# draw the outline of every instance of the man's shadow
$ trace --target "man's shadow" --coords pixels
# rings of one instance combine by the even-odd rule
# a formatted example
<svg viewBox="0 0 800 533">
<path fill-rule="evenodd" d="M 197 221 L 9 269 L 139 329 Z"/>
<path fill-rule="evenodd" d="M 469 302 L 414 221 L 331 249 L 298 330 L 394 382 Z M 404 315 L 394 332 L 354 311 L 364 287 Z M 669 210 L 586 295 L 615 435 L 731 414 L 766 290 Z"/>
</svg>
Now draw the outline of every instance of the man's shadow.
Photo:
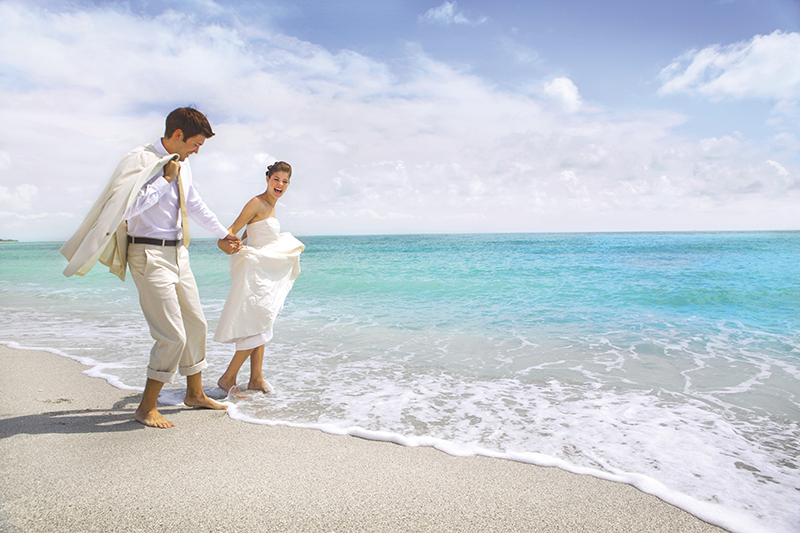
<svg viewBox="0 0 800 533">
<path fill-rule="evenodd" d="M 22 434 L 32 435 L 51 434 L 72 434 L 129 431 L 146 428 L 134 419 L 134 413 L 141 397 L 137 394 L 122 399 L 107 409 L 95 409 L 63 410 L 4 418 L 0 418 L 0 439 Z M 166 414 L 174 413 L 180 410 L 179 406 L 174 407 L 159 405 L 159 411 Z"/>
</svg>

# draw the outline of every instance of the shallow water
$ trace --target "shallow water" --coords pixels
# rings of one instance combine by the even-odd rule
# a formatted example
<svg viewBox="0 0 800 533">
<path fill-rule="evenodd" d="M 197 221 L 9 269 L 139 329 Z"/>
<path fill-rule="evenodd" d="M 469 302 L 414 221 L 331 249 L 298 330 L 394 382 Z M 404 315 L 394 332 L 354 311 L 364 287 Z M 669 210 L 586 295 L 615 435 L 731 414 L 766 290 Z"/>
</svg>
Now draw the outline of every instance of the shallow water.
<svg viewBox="0 0 800 533">
<path fill-rule="evenodd" d="M 438 235 L 417 236 L 303 237 L 302 272 L 275 327 L 264 370 L 277 391 L 271 396 L 249 394 L 231 409 L 231 415 L 251 422 L 288 424 L 390 440 L 410 445 L 434 445 L 450 453 L 482 453 L 564 468 L 633 484 L 708 520 L 735 531 L 800 532 L 800 341 L 797 336 L 800 313 L 800 232 L 750 233 Z M 83 360 L 117 386 L 142 387 L 150 341 L 132 281 L 122 283 L 100 265 L 84 278 L 65 279 L 57 243 L 0 245 L 0 341 L 54 349 Z M 227 259 L 210 241 L 197 240 L 190 250 L 209 326 L 207 385 L 211 387 L 229 361 L 232 348 L 210 341 L 229 286 Z M 180 398 L 180 380 L 167 388 L 167 398 Z"/>
</svg>

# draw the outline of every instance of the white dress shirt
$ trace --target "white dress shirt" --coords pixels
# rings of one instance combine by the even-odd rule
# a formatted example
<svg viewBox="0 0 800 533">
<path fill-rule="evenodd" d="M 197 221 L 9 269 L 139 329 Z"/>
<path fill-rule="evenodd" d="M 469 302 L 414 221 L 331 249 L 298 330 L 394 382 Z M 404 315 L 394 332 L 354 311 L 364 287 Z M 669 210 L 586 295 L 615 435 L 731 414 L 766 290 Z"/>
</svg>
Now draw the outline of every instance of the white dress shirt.
<svg viewBox="0 0 800 533">
<path fill-rule="evenodd" d="M 124 217 L 128 223 L 128 235 L 139 237 L 146 237 L 158 239 L 177 240 L 182 238 L 180 203 L 177 178 L 170 183 L 163 176 L 163 169 L 147 182 L 142 188 L 137 197 L 130 206 Z M 221 239 L 228 235 L 228 230 L 219 221 L 202 200 L 193 185 L 191 170 L 188 160 L 181 162 L 180 175 L 186 192 L 186 206 L 188 215 L 196 222 Z M 157 151 L 166 155 L 168 153 L 160 139 L 152 145 Z"/>
</svg>

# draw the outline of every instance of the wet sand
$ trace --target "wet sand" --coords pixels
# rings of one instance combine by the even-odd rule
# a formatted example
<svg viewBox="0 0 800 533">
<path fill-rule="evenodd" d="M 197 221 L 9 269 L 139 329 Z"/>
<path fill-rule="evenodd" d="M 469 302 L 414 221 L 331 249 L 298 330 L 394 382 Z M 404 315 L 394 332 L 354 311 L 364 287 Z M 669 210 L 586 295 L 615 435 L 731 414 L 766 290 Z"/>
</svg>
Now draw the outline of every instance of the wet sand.
<svg viewBox="0 0 800 533">
<path fill-rule="evenodd" d="M 132 419 L 141 394 L 114 388 L 103 381 L 80 373 L 87 368 L 72 360 L 45 352 L 0 347 L 0 531 L 18 532 L 164 532 L 171 531 L 216 532 L 255 531 L 318 532 L 494 531 L 499 532 L 677 532 L 708 533 L 724 531 L 633 487 L 556 469 L 484 457 L 454 457 L 431 448 L 414 448 L 303 429 L 248 424 L 231 419 L 223 412 L 162 405 L 159 410 L 177 426 L 166 430 L 147 428 Z"/>
</svg>

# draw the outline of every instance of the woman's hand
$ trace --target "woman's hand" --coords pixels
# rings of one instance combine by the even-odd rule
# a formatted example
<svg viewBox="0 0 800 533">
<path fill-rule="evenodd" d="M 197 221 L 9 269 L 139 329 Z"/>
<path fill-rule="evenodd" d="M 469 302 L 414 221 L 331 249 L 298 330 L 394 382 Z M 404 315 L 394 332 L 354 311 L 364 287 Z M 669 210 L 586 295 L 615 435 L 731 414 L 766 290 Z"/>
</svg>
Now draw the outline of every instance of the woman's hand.
<svg viewBox="0 0 800 533">
<path fill-rule="evenodd" d="M 241 240 L 235 235 L 230 233 L 224 238 L 218 240 L 218 247 L 224 252 L 229 255 L 238 252 L 241 248 Z"/>
</svg>

